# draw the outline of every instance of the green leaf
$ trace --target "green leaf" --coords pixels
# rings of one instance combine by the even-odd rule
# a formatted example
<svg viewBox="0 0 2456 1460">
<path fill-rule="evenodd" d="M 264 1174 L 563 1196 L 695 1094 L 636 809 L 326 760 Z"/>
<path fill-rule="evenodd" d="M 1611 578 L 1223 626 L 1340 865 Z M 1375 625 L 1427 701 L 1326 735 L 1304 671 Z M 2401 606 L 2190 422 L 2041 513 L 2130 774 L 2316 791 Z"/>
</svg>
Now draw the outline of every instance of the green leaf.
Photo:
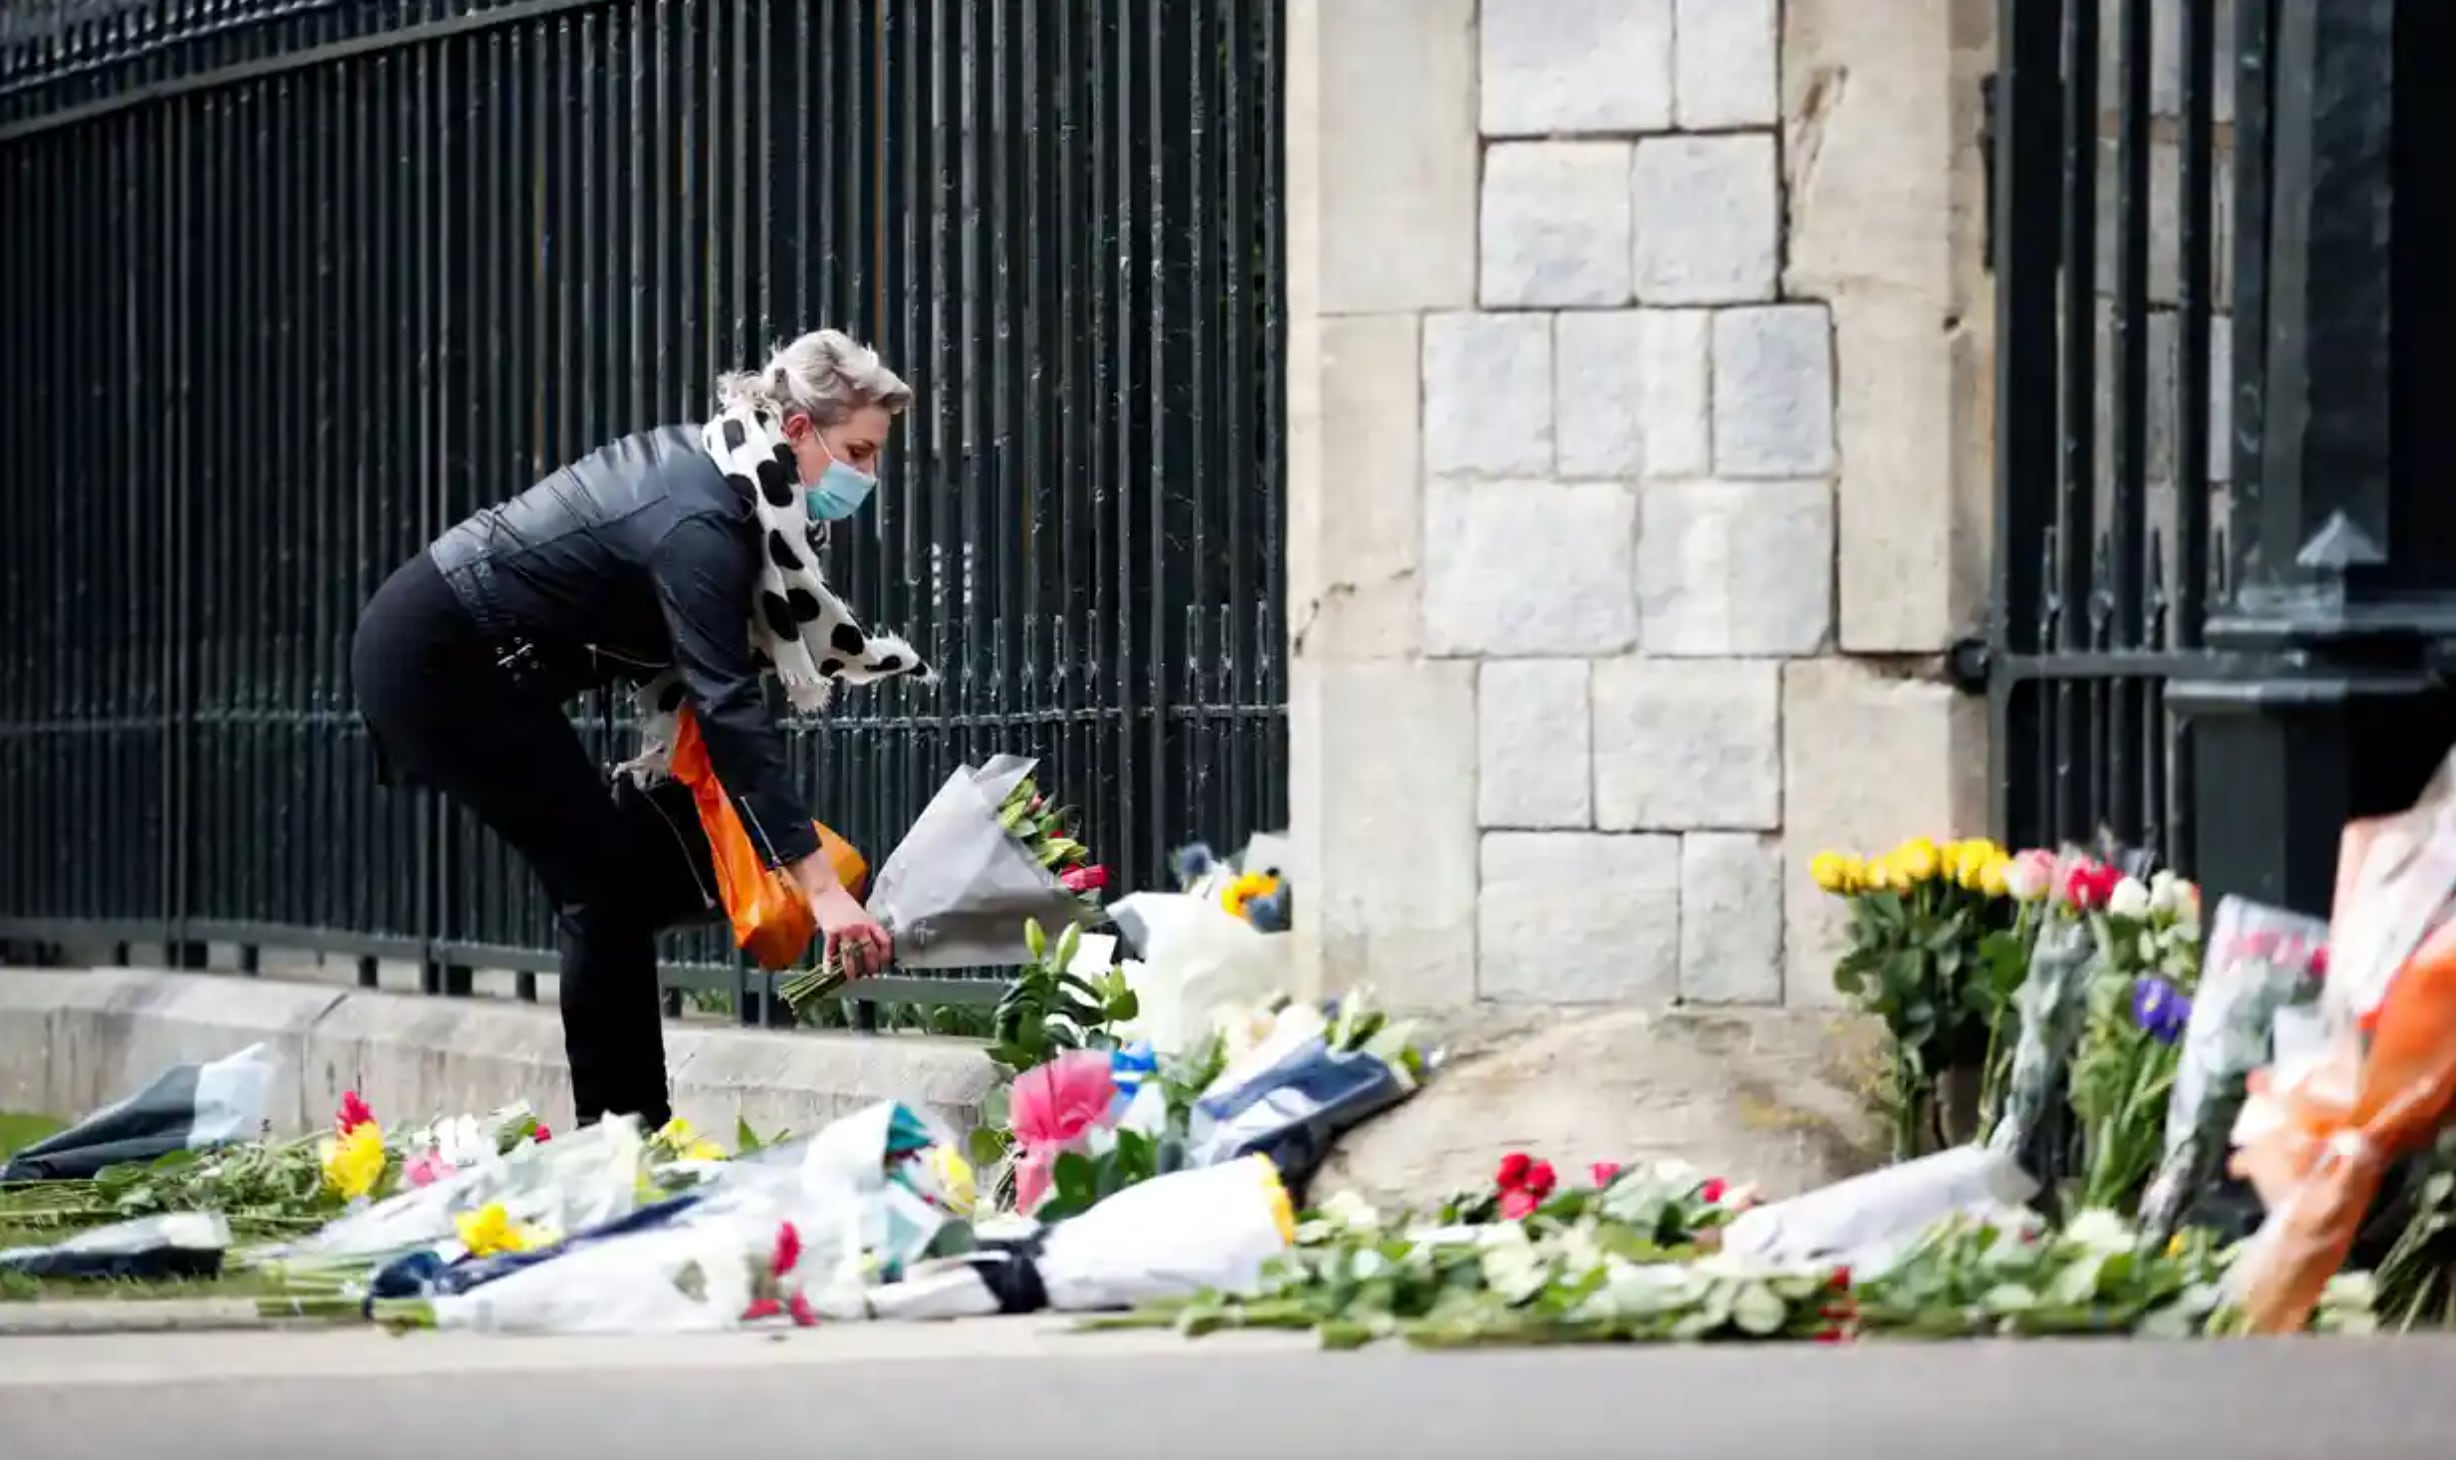
<svg viewBox="0 0 2456 1460">
<path fill-rule="evenodd" d="M 1009 1134 L 1001 1129 L 985 1126 L 974 1129 L 968 1140 L 970 1161 L 977 1167 L 988 1167 L 1006 1158 L 1009 1148 Z"/>
<path fill-rule="evenodd" d="M 737 1155 L 745 1155 L 754 1154 L 764 1148 L 747 1119 L 738 1113 L 737 1118 L 736 1141 Z"/>
<path fill-rule="evenodd" d="M 1751 1281 L 1743 1285 L 1733 1298 L 1731 1306 L 1731 1321 L 1743 1332 L 1757 1336 L 1766 1336 L 1778 1332 L 1787 1321 L 1788 1311 L 1785 1304 L 1762 1282 Z"/>
</svg>

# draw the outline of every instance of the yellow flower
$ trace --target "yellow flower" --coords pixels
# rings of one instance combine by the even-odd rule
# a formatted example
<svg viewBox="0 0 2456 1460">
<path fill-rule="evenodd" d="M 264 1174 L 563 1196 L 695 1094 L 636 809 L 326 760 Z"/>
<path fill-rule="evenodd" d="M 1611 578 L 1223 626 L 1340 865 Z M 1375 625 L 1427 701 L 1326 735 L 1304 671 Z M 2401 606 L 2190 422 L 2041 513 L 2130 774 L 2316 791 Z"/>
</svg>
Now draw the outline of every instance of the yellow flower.
<svg viewBox="0 0 2456 1460">
<path fill-rule="evenodd" d="M 941 1144 L 931 1147 L 930 1161 L 947 1208 L 960 1217 L 969 1217 L 977 1206 L 977 1185 L 974 1170 L 964 1157 L 951 1146 Z"/>
<path fill-rule="evenodd" d="M 1264 1185 L 1265 1195 L 1276 1227 L 1284 1244 L 1293 1245 L 1296 1240 L 1296 1222 L 1292 1204 L 1275 1164 L 1266 1156 L 1257 1155 L 1255 1159 L 1259 1176 Z"/>
<path fill-rule="evenodd" d="M 698 1137 L 694 1127 L 685 1118 L 673 1117 L 652 1137 L 652 1143 L 680 1159 L 696 1161 L 720 1161 L 726 1159 L 726 1153 L 715 1143 Z"/>
<path fill-rule="evenodd" d="M 374 1122 L 364 1122 L 343 1135 L 325 1137 L 318 1146 L 325 1183 L 346 1201 L 354 1201 L 371 1194 L 386 1169 L 388 1158 L 380 1128 Z"/>
<path fill-rule="evenodd" d="M 1920 837 L 1902 844 L 1889 858 L 1904 887 L 1912 887 L 1936 875 L 1941 864 L 1941 851 L 1931 839 Z"/>
<path fill-rule="evenodd" d="M 483 1257 L 506 1253 L 523 1253 L 546 1244 L 541 1233 L 526 1224 L 515 1224 L 510 1221 L 506 1208 L 500 1203 L 492 1203 L 473 1212 L 460 1213 L 454 1221 L 462 1243 L 473 1256 Z"/>
<path fill-rule="evenodd" d="M 1980 869 L 1977 890 L 1990 897 L 2001 897 L 2007 895 L 2009 888 L 2009 875 L 2013 860 L 1999 851 Z"/>
<path fill-rule="evenodd" d="M 2186 1234 L 2182 1232 L 2176 1232 L 2170 1239 L 2166 1246 L 2164 1255 L 2170 1259 L 2182 1257 L 2186 1248 Z"/>
<path fill-rule="evenodd" d="M 1247 917 L 1247 903 L 1254 899 L 1269 896 L 1277 891 L 1280 881 L 1269 873 L 1249 872 L 1238 876 L 1223 889 L 1220 902 L 1224 910 L 1240 918 Z"/>
<path fill-rule="evenodd" d="M 1821 890 L 1829 893 L 1842 894 L 1852 890 L 1848 873 L 1850 860 L 1838 852 L 1826 851 L 1815 854 L 1810 863 L 1810 875 L 1815 885 Z"/>
</svg>

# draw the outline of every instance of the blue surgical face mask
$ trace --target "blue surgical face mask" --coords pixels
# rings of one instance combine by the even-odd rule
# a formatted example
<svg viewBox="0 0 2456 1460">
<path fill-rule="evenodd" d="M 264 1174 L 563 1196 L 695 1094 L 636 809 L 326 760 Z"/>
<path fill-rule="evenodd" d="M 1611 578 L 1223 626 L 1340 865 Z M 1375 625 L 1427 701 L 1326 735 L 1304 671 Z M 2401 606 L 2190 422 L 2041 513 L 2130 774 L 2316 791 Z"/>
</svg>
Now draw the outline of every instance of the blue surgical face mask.
<svg viewBox="0 0 2456 1460">
<path fill-rule="evenodd" d="M 804 491 L 807 514 L 815 522 L 841 520 L 854 514 L 867 500 L 876 487 L 876 476 L 859 471 L 834 458 L 831 451 L 829 463 L 817 483 L 806 486 Z"/>
</svg>

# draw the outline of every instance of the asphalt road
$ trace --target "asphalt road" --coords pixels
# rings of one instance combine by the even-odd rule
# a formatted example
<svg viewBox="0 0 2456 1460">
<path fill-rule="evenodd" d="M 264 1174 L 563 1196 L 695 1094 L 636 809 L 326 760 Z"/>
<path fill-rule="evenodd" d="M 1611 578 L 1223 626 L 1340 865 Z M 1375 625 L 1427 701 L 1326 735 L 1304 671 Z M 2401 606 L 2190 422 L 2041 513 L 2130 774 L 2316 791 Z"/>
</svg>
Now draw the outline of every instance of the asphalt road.
<svg viewBox="0 0 2456 1460">
<path fill-rule="evenodd" d="M 1239 1335 L 1188 1343 L 1157 1335 L 1078 1336 L 1021 1320 L 954 1327 L 842 1329 L 778 1338 L 735 1336 L 688 1340 L 520 1340 L 362 1332 L 0 1338 L 0 1457 L 219 1460 L 494 1460 L 732 1460 L 738 1457 L 1165 1457 L 1541 1460 L 1651 1456 L 1999 1460 L 2057 1457 L 2395 1460 L 2456 1455 L 2456 1341 L 2403 1340 L 2195 1344 L 2101 1343 L 1327 1354 L 1284 1340 Z"/>
</svg>

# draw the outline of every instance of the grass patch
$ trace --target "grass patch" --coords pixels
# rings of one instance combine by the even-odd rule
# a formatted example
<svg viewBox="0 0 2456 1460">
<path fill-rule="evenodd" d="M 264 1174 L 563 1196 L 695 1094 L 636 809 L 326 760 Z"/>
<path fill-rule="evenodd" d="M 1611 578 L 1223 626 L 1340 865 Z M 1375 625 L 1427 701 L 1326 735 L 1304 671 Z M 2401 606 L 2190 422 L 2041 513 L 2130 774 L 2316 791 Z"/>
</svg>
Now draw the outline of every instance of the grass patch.
<svg viewBox="0 0 2456 1460">
<path fill-rule="evenodd" d="M 40 1281 L 9 1273 L 0 1273 L 0 1301 L 26 1301 L 52 1297 L 137 1300 L 206 1297 L 252 1297 L 266 1293 L 266 1283 L 253 1276 L 152 1282 Z M 0 1161 L 64 1127 L 63 1122 L 40 1116 L 0 1113 Z M 4 1206 L 0 1206 L 0 1248 L 50 1244 L 73 1233 L 55 1226 L 38 1227 L 11 1225 Z"/>
</svg>

